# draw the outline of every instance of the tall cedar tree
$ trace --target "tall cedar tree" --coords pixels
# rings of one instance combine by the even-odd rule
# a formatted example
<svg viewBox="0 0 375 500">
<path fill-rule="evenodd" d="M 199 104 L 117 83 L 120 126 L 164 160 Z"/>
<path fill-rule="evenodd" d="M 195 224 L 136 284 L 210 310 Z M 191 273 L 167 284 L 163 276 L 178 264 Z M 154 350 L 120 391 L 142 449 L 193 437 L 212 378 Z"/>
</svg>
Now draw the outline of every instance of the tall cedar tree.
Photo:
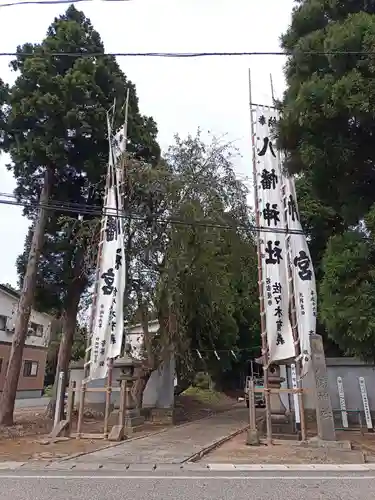
<svg viewBox="0 0 375 500">
<path fill-rule="evenodd" d="M 301 174 L 299 182 L 303 216 L 310 222 L 311 245 L 318 270 L 320 296 L 319 319 L 324 323 L 329 335 L 346 354 L 373 358 L 373 350 L 368 347 L 375 343 L 375 316 L 370 291 L 374 269 L 372 234 L 368 223 L 375 198 L 375 167 L 374 131 L 375 93 L 373 82 L 375 75 L 375 0 L 299 0 L 293 12 L 291 26 L 282 38 L 282 47 L 290 53 L 286 66 L 287 87 L 282 104 L 283 117 L 279 125 L 279 141 L 287 153 L 286 165 L 290 172 Z"/>
<path fill-rule="evenodd" d="M 44 171 L 48 168 L 54 174 L 50 198 L 53 203 L 74 203 L 99 206 L 102 202 L 108 153 L 106 112 L 117 98 L 117 113 L 114 126 L 119 126 L 123 118 L 122 106 L 128 88 L 130 93 L 128 136 L 128 151 L 152 163 L 158 160 L 160 152 L 156 139 L 157 129 L 153 119 L 140 114 L 134 85 L 126 78 L 113 57 L 104 55 L 104 47 L 98 34 L 83 13 L 71 5 L 65 14 L 54 20 L 41 44 L 26 44 L 17 49 L 17 58 L 12 63 L 13 70 L 19 72 L 19 76 L 11 89 L 6 116 L 6 133 L 3 148 L 10 153 L 12 162 L 9 167 L 13 172 L 17 182 L 16 195 L 31 202 L 37 201 L 43 182 Z M 63 316 L 63 337 L 59 360 L 59 369 L 67 372 L 80 298 L 87 285 L 90 272 L 85 266 L 85 254 L 88 240 L 75 238 L 76 225 L 68 227 L 61 220 L 62 212 L 54 210 L 48 212 L 45 244 L 42 253 L 36 302 L 43 309 L 53 309 Z M 50 54 L 60 52 L 77 53 L 77 57 Z M 32 219 L 35 215 L 33 209 L 25 209 L 25 214 Z M 83 54 L 94 53 L 103 55 L 79 57 Z M 25 252 L 28 252 L 30 236 L 26 240 Z M 18 264 L 21 271 L 25 268 L 21 258 Z M 45 276 L 48 293 L 42 289 Z M 9 408 L 6 414 L 13 413 L 13 408 Z"/>
</svg>

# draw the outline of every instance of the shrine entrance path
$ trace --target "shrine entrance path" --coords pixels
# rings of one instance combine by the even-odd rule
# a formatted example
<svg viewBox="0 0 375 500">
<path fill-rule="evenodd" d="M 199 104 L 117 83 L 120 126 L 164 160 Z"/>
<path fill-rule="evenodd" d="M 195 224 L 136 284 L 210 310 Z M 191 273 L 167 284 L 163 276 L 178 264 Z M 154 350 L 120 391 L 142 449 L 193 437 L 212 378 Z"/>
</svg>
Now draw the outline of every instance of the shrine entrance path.
<svg viewBox="0 0 375 500">
<path fill-rule="evenodd" d="M 125 464 L 175 464 L 182 463 L 188 460 L 194 455 L 223 441 L 228 437 L 244 429 L 248 421 L 248 410 L 244 407 L 239 407 L 185 425 L 174 427 L 160 433 L 133 440 L 126 441 L 116 446 L 92 452 L 73 459 L 75 463 L 91 463 L 106 464 L 110 463 Z"/>
</svg>

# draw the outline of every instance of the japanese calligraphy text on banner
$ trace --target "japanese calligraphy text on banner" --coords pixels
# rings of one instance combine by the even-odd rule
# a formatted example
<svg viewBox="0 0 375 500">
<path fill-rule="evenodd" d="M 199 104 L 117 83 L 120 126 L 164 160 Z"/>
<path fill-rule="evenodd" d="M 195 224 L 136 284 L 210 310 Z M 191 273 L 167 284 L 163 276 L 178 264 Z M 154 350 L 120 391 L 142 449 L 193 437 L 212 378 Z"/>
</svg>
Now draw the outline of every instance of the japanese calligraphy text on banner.
<svg viewBox="0 0 375 500">
<path fill-rule="evenodd" d="M 122 219 L 118 217 L 122 210 L 122 205 L 119 193 L 119 179 L 114 164 L 115 159 L 110 146 L 110 153 L 109 170 L 111 182 L 107 192 L 106 203 L 106 213 L 104 219 L 104 238 L 102 244 L 102 256 L 99 275 L 98 289 L 96 303 L 91 342 L 90 379 L 102 379 L 107 375 L 108 367 L 107 360 L 120 355 L 123 337 L 123 298 L 125 286 L 125 265 L 124 242 Z"/>
<path fill-rule="evenodd" d="M 290 262 L 291 264 L 295 298 L 296 316 L 302 359 L 302 376 L 306 374 L 309 367 L 311 355 L 310 336 L 315 334 L 316 328 L 317 300 L 315 277 L 311 258 L 306 238 L 303 233 L 298 210 L 294 179 L 293 177 L 285 178 L 286 191 L 287 215 L 288 229 L 300 232 L 296 234 L 291 233 L 288 237 L 289 241 Z"/>
<path fill-rule="evenodd" d="M 266 106 L 258 106 L 254 108 L 256 158 L 255 158 L 260 226 L 266 229 L 260 232 L 260 246 L 266 327 L 270 362 L 280 361 L 295 357 L 295 350 L 291 326 L 289 318 L 289 292 L 288 287 L 285 220 L 281 187 L 282 186 L 281 167 L 279 159 L 279 155 L 272 137 L 272 128 L 276 121 L 276 111 Z"/>
</svg>

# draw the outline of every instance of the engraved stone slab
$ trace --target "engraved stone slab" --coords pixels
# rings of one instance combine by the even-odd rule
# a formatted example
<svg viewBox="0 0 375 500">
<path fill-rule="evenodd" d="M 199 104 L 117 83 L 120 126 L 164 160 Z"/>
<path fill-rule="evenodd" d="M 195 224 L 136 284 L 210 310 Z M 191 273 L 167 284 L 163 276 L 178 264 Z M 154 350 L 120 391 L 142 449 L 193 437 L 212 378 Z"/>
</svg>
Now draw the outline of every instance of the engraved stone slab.
<svg viewBox="0 0 375 500">
<path fill-rule="evenodd" d="M 317 422 L 318 436 L 321 440 L 330 441 L 335 441 L 336 439 L 331 399 L 328 390 L 328 378 L 322 339 L 321 335 L 313 335 L 310 337 L 311 349 L 311 366 L 314 381 L 313 388 L 316 406 L 316 418 Z"/>
</svg>

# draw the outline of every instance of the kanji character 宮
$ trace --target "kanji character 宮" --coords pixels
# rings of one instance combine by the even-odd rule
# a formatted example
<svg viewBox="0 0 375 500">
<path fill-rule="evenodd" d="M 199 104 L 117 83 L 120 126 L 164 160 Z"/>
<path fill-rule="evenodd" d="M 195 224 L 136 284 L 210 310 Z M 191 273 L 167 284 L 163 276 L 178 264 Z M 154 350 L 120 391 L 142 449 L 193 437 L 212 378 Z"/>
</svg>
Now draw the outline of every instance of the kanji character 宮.
<svg viewBox="0 0 375 500">
<path fill-rule="evenodd" d="M 302 281 L 310 281 L 312 278 L 312 270 L 310 269 L 311 261 L 305 251 L 300 251 L 298 256 L 295 257 L 293 262 L 295 266 L 299 269 L 298 274 Z"/>
<path fill-rule="evenodd" d="M 102 290 L 104 295 L 110 295 L 113 291 L 114 287 L 113 286 L 115 277 L 113 268 L 109 268 L 106 272 L 104 272 L 101 276 L 105 284 L 102 286 Z"/>
</svg>

